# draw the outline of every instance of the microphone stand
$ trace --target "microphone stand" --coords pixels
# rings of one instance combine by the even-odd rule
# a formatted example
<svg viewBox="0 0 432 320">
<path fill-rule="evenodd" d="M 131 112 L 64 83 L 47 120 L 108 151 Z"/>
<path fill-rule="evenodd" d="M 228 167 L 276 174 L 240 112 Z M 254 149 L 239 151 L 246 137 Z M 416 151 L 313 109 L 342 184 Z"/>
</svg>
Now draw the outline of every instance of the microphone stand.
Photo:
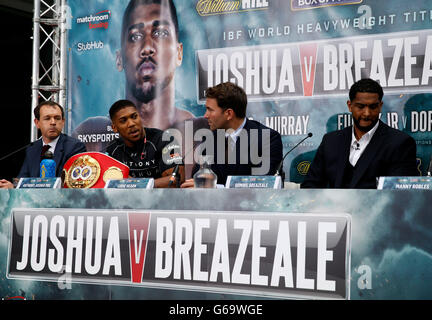
<svg viewBox="0 0 432 320">
<path fill-rule="evenodd" d="M 283 158 L 279 164 L 279 165 L 274 176 L 278 176 L 280 175 L 280 171 L 284 161 L 287 155 L 291 152 L 299 145 L 304 141 L 309 138 L 312 137 L 313 134 L 310 132 L 309 131 L 308 135 L 299 142 L 286 153 Z"/>
<path fill-rule="evenodd" d="M 4 155 L 1 159 L 0 157 L 0 161 L 4 160 L 8 158 L 18 152 L 22 151 L 24 149 L 28 148 L 28 147 L 33 145 L 34 142 L 32 142 L 10 153 L 5 156 Z"/>
</svg>

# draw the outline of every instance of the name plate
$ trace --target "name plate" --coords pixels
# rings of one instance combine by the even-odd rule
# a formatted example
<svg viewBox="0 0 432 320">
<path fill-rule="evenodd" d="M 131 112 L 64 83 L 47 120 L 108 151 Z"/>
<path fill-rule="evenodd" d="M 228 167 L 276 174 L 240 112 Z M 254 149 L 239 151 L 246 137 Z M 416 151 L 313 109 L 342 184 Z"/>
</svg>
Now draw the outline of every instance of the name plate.
<svg viewBox="0 0 432 320">
<path fill-rule="evenodd" d="M 386 189 L 397 189 L 408 190 L 412 189 L 423 190 L 432 190 L 432 177 L 427 176 L 419 177 L 416 176 L 412 177 L 391 177 L 388 176 L 384 177 L 378 177 L 378 184 L 377 189 L 381 190 Z"/>
<path fill-rule="evenodd" d="M 280 176 L 228 176 L 225 187 L 228 188 L 264 188 L 281 189 L 282 185 L 282 181 Z"/>
<path fill-rule="evenodd" d="M 20 178 L 16 188 L 19 189 L 33 188 L 44 189 L 60 188 L 61 186 L 61 178 L 57 177 L 53 177 L 49 178 Z"/>
<path fill-rule="evenodd" d="M 124 189 L 152 189 L 154 186 L 154 178 L 127 178 L 129 179 L 115 180 L 108 180 L 106 183 L 105 188 Z"/>
</svg>

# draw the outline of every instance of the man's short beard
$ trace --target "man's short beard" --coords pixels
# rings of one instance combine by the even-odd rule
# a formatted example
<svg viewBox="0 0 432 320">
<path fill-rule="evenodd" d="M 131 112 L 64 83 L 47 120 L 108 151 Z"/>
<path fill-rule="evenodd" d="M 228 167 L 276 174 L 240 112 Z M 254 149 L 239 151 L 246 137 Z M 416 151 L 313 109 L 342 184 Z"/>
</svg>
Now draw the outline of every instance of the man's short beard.
<svg viewBox="0 0 432 320">
<path fill-rule="evenodd" d="M 364 127 L 366 126 L 360 126 L 360 125 L 359 121 L 355 118 L 353 116 L 354 125 L 355 123 L 356 128 L 365 133 L 369 132 L 376 124 L 379 120 L 380 119 L 376 119 L 371 125 Z"/>
<path fill-rule="evenodd" d="M 133 97 L 139 102 L 148 103 L 155 99 L 156 97 L 161 95 L 163 90 L 168 86 L 171 80 L 168 76 L 162 82 L 152 85 L 149 89 L 144 91 L 141 87 L 134 86 L 133 85 L 131 89 Z"/>
<path fill-rule="evenodd" d="M 132 94 L 137 100 L 138 101 L 145 103 L 148 103 L 154 99 L 156 95 L 156 86 L 153 85 L 150 89 L 145 91 L 140 87 L 133 86 L 132 89 Z"/>
</svg>

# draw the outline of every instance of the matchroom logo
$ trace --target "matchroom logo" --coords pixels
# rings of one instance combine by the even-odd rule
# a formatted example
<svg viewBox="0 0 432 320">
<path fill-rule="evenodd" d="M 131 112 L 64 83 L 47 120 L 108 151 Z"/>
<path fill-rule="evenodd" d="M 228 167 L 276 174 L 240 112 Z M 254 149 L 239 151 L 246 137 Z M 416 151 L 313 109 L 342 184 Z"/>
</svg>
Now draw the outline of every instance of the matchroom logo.
<svg viewBox="0 0 432 320">
<path fill-rule="evenodd" d="M 76 21 L 77 24 L 88 24 L 89 29 L 98 29 L 102 28 L 107 29 L 109 26 L 109 22 L 111 15 L 111 11 L 109 10 L 104 10 L 99 12 L 94 15 L 91 15 L 77 18 Z"/>
<path fill-rule="evenodd" d="M 196 9 L 199 15 L 204 16 L 217 15 L 222 14 L 237 13 L 249 11 L 260 10 L 264 10 L 269 8 L 269 3 L 272 0 L 199 0 L 196 5 Z"/>
<path fill-rule="evenodd" d="M 294 11 L 298 10 L 313 9 L 332 6 L 344 5 L 359 4 L 363 2 L 363 0 L 291 0 L 291 9 Z"/>
</svg>

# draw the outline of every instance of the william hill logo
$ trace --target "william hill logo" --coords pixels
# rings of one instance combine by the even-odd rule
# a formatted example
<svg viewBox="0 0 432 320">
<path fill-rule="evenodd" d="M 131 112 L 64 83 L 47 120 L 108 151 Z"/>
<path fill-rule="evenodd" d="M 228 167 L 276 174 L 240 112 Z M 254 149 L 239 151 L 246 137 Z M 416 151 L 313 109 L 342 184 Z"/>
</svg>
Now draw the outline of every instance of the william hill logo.
<svg viewBox="0 0 432 320">
<path fill-rule="evenodd" d="M 196 6 L 197 13 L 203 16 L 215 15 L 224 14 L 235 13 L 247 11 L 258 10 L 263 10 L 269 8 L 269 0 L 207 0 L 199 0 Z"/>
</svg>

